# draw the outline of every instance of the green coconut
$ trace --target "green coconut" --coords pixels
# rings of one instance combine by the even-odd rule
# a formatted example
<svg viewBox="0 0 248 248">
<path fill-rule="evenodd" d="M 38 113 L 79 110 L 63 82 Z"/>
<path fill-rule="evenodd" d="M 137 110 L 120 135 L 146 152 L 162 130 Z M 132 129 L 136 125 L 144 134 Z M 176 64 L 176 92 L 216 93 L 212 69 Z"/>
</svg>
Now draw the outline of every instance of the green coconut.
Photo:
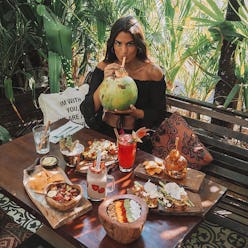
<svg viewBox="0 0 248 248">
<path fill-rule="evenodd" d="M 124 76 L 124 77 L 117 78 L 109 77 L 107 78 L 101 83 L 99 91 L 99 95 L 101 103 L 104 109 L 110 110 L 114 111 L 115 109 L 120 110 L 125 110 L 129 109 L 131 104 L 135 104 L 137 100 L 138 94 L 138 90 L 136 84 L 132 78 L 128 76 Z"/>
</svg>

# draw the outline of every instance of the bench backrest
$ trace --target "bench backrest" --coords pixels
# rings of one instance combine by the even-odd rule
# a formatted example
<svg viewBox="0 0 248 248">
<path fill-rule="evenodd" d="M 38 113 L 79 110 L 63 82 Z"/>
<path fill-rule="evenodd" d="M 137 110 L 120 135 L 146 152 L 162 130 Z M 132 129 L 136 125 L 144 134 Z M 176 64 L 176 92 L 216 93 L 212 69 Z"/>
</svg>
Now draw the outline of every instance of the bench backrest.
<svg viewBox="0 0 248 248">
<path fill-rule="evenodd" d="M 211 164 L 204 166 L 202 170 L 210 176 L 215 178 L 225 185 L 230 190 L 241 195 L 248 196 L 248 117 L 248 113 L 229 110 L 222 108 L 218 108 L 212 104 L 199 101 L 192 99 L 167 94 L 167 103 L 168 107 L 167 112 L 168 116 L 173 112 L 178 111 L 182 115 L 197 134 L 199 138 L 208 149 L 214 158 L 214 160 Z M 210 122 L 212 119 L 224 121 L 228 123 L 230 127 L 225 127 L 218 124 L 217 120 L 214 125 Z M 234 124 L 235 128 L 231 128 Z"/>
</svg>

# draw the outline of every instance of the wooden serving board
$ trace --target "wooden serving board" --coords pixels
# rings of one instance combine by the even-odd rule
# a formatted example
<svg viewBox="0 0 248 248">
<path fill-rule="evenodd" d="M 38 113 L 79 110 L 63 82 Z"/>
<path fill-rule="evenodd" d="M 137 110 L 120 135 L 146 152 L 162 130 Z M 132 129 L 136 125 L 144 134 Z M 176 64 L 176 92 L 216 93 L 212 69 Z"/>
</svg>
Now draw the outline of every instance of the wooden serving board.
<svg viewBox="0 0 248 248">
<path fill-rule="evenodd" d="M 185 178 L 183 179 L 174 179 L 170 177 L 163 172 L 159 174 L 149 175 L 146 171 L 142 163 L 141 163 L 135 168 L 134 172 L 135 176 L 148 180 L 149 178 L 152 182 L 157 183 L 160 181 L 165 182 L 174 182 L 181 186 L 182 186 L 186 189 L 190 190 L 194 192 L 198 192 L 206 174 L 200 171 L 189 168 L 187 168 L 187 173 Z"/>
<path fill-rule="evenodd" d="M 81 201 L 76 207 L 71 210 L 65 211 L 66 212 L 59 211 L 51 207 L 46 202 L 44 194 L 37 193 L 28 186 L 28 182 L 30 177 L 31 176 L 39 171 L 43 168 L 39 165 L 35 166 L 34 170 L 31 175 L 30 172 L 29 174 L 30 168 L 24 169 L 23 183 L 26 191 L 29 196 L 33 202 L 45 217 L 53 228 L 55 229 L 72 220 L 84 214 L 89 211 L 92 207 L 92 205 L 90 201 L 83 197 Z M 48 172 L 55 173 L 61 173 L 63 176 L 65 180 L 68 184 L 72 184 L 71 182 L 63 170 L 59 167 L 55 169 Z"/>
<path fill-rule="evenodd" d="M 179 215 L 183 216 L 202 215 L 203 213 L 203 209 L 200 196 L 198 193 L 194 193 L 186 190 L 187 193 L 189 198 L 194 205 L 195 206 L 189 207 L 189 206 L 174 208 L 166 208 L 162 206 L 159 204 L 157 208 L 151 208 L 150 211 L 151 213 L 155 213 L 163 215 Z"/>
</svg>

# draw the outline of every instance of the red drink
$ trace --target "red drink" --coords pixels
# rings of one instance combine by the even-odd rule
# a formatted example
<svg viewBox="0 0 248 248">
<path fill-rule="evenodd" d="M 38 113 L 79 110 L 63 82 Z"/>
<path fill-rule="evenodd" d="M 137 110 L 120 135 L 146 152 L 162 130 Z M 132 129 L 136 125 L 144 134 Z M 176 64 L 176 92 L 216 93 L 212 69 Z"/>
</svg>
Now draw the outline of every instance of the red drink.
<svg viewBox="0 0 248 248">
<path fill-rule="evenodd" d="M 132 167 L 134 163 L 136 154 L 136 146 L 137 144 L 133 139 L 131 134 L 123 134 L 119 136 L 118 141 L 118 153 L 119 167 L 122 172 L 128 172 L 132 170 Z"/>
</svg>

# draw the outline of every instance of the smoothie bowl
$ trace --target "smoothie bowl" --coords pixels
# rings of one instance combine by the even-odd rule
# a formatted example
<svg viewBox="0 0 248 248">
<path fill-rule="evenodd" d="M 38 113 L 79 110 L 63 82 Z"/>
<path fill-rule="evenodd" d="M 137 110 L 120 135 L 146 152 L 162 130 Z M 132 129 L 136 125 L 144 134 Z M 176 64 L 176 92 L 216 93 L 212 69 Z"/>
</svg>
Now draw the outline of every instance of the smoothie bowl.
<svg viewBox="0 0 248 248">
<path fill-rule="evenodd" d="M 140 237 L 147 217 L 148 209 L 147 204 L 140 198 L 134 195 L 128 194 L 123 195 L 118 195 L 108 198 L 101 203 L 98 210 L 98 215 L 101 223 L 106 231 L 108 236 L 120 243 L 125 244 L 131 243 Z"/>
</svg>

